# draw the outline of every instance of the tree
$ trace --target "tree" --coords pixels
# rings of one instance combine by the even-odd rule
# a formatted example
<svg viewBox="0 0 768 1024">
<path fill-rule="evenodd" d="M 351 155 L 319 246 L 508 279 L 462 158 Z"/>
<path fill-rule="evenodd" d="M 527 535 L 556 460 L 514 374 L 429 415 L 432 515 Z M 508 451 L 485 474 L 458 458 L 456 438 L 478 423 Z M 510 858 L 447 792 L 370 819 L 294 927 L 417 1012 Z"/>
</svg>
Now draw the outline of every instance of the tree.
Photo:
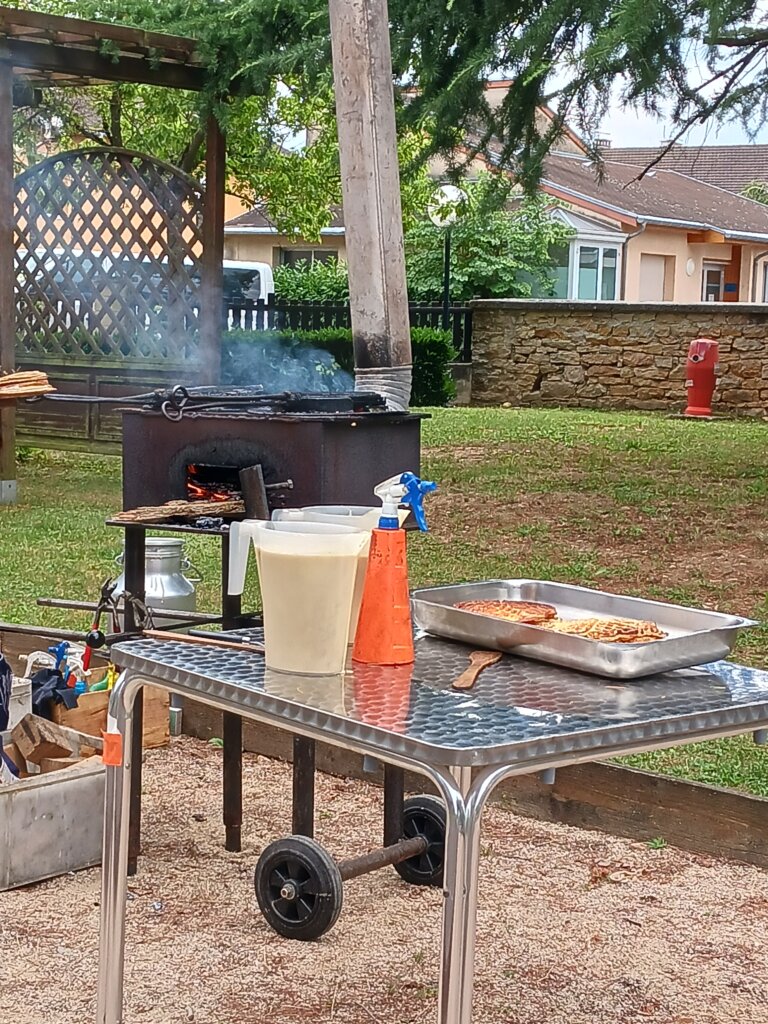
<svg viewBox="0 0 768 1024">
<path fill-rule="evenodd" d="M 742 190 L 741 195 L 752 200 L 768 205 L 768 182 L 756 180 L 747 184 Z"/>
<path fill-rule="evenodd" d="M 511 181 L 502 182 L 484 175 L 478 181 L 463 184 L 467 198 L 451 230 L 451 298 L 460 302 L 474 298 L 507 297 L 527 297 L 533 294 L 551 293 L 552 282 L 550 248 L 567 241 L 571 231 L 549 215 L 551 200 L 541 195 L 534 197 L 509 196 L 513 188 Z M 443 291 L 445 228 L 436 227 L 429 219 L 423 219 L 406 233 L 405 240 L 409 297 L 416 301 L 438 301 Z"/>
<path fill-rule="evenodd" d="M 532 198 L 511 195 L 513 187 L 511 180 L 484 175 L 477 181 L 463 184 L 467 197 L 452 228 L 451 298 L 456 301 L 493 297 L 521 297 L 552 292 L 550 247 L 567 242 L 571 231 L 549 215 L 552 201 L 543 195 Z M 437 227 L 423 214 L 405 234 L 407 279 L 409 299 L 419 302 L 439 302 L 443 294 L 445 229 Z M 348 301 L 348 287 L 345 264 L 315 264 L 275 268 L 275 285 L 278 298 L 309 301 Z"/>
<path fill-rule="evenodd" d="M 399 108 L 400 121 L 425 142 L 415 163 L 424 163 L 433 152 L 446 155 L 452 175 L 461 176 L 461 164 L 477 150 L 515 168 L 528 192 L 533 193 L 545 153 L 570 120 L 588 140 L 595 140 L 600 120 L 616 86 L 621 102 L 654 113 L 669 105 L 673 124 L 670 145 L 694 124 L 734 118 L 755 131 L 768 117 L 768 28 L 760 0 L 450 0 L 389 0 L 395 83 L 410 90 Z M 311 197 L 338 179 L 327 174 L 334 157 L 331 148 L 309 146 L 299 159 L 283 150 L 274 156 L 269 148 L 281 131 L 278 83 L 288 83 L 297 105 L 312 104 L 314 96 L 332 97 L 327 0 L 143 0 L 16 0 L 21 6 L 122 22 L 196 37 L 210 76 L 205 94 L 193 101 L 217 112 L 234 145 L 241 115 L 257 133 L 256 154 L 274 158 L 272 191 L 278 195 L 282 169 L 291 182 L 302 176 Z M 490 107 L 483 87 L 487 78 L 502 74 L 516 82 L 499 107 Z M 296 188 L 287 205 L 268 195 L 280 218 L 285 205 L 294 213 L 307 192 Z M 544 102 L 556 107 L 555 117 L 544 128 L 535 113 Z M 249 153 L 244 151 L 235 180 L 251 181 Z M 250 96 L 255 108 L 243 107 L 243 96 Z"/>
</svg>

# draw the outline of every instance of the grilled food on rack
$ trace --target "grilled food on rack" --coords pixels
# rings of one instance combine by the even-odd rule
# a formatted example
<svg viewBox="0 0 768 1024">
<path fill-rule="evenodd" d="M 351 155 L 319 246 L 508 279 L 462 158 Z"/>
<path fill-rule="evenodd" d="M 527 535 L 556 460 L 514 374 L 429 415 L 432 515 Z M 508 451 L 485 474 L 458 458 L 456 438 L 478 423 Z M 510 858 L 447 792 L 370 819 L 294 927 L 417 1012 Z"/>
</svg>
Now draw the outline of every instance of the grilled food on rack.
<svg viewBox="0 0 768 1024">
<path fill-rule="evenodd" d="M 581 636 L 588 639 L 608 643 L 641 643 L 664 639 L 668 635 L 653 622 L 621 618 L 595 618 L 569 619 L 553 618 L 540 624 L 544 628 L 562 633 Z"/>
<path fill-rule="evenodd" d="M 491 616 L 530 625 L 540 625 L 556 617 L 557 613 L 555 607 L 544 603 L 509 600 L 472 600 L 457 603 L 453 606 L 461 610 Z"/>
</svg>

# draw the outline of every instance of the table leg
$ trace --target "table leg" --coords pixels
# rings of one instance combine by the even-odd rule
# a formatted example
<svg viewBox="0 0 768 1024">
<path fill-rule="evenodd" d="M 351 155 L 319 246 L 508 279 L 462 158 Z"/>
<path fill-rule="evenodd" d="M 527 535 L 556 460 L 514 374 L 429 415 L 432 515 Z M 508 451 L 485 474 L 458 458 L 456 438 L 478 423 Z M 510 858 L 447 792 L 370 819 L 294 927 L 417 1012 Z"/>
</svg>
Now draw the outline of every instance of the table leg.
<svg viewBox="0 0 768 1024">
<path fill-rule="evenodd" d="M 383 846 L 393 845 L 403 838 L 404 770 L 394 765 L 384 764 L 384 809 Z"/>
<path fill-rule="evenodd" d="M 143 723 L 144 697 L 142 688 L 137 693 L 134 704 L 129 740 L 131 749 L 131 782 L 130 805 L 129 848 L 127 870 L 129 877 L 137 874 L 141 843 L 141 816 L 143 749 Z"/>
<path fill-rule="evenodd" d="M 476 811 L 468 810 L 467 800 L 472 780 L 470 767 L 451 770 L 456 786 L 454 790 L 443 789 L 446 800 L 448 825 L 446 839 L 444 875 L 444 898 L 439 996 L 439 1024 L 471 1024 L 477 885 L 480 839 L 480 817 L 482 805 Z"/>
<path fill-rule="evenodd" d="M 123 697 L 126 681 L 125 673 L 115 685 L 116 700 L 123 702 L 122 722 L 118 717 L 118 729 L 122 737 L 123 763 L 119 766 L 107 766 L 105 770 L 105 793 L 100 920 L 99 962 L 96 1024 L 120 1024 L 122 1016 L 126 902 L 132 767 L 132 746 L 129 741 L 132 729 L 133 701 L 130 693 Z"/>
<path fill-rule="evenodd" d="M 223 820 L 225 827 L 225 849 L 230 852 L 241 852 L 242 806 L 242 718 L 236 714 L 224 712 L 222 718 L 223 726 Z"/>
<path fill-rule="evenodd" d="M 134 705 L 130 737 L 132 770 L 131 789 L 129 850 L 127 870 L 130 876 L 136 875 L 140 853 L 141 835 L 142 763 L 143 751 L 143 690 L 139 690 Z M 146 527 L 133 525 L 125 528 L 124 555 L 125 591 L 142 602 L 145 598 L 145 567 Z M 123 628 L 127 633 L 138 629 L 135 607 L 126 600 L 123 615 Z"/>
<path fill-rule="evenodd" d="M 294 735 L 293 742 L 292 826 L 292 833 L 310 838 L 314 836 L 315 790 L 315 763 L 316 745 L 314 740 Z"/>
<path fill-rule="evenodd" d="M 242 814 L 242 719 L 238 715 L 225 712 L 222 717 L 223 769 L 223 821 L 225 828 L 225 849 L 230 852 L 241 852 Z M 221 587 L 222 625 L 225 630 L 238 627 L 241 611 L 241 596 L 229 594 L 229 563 L 230 543 L 229 534 L 221 534 Z"/>
</svg>

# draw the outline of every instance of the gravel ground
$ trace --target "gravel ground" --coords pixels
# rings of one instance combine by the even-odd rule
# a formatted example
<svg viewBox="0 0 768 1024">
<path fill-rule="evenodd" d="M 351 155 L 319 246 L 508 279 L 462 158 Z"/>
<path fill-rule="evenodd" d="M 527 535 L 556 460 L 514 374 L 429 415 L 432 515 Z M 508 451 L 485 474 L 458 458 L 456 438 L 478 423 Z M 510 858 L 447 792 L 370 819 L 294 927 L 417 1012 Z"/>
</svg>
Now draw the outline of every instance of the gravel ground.
<svg viewBox="0 0 768 1024">
<path fill-rule="evenodd" d="M 431 1024 L 435 1021 L 440 892 L 405 886 L 391 868 L 349 883 L 340 922 L 317 944 L 290 942 L 274 935 L 260 918 L 252 891 L 252 869 L 261 847 L 290 830 L 290 771 L 285 765 L 246 754 L 244 768 L 246 818 L 243 854 L 226 854 L 220 822 L 220 751 L 184 737 L 146 757 L 144 855 L 138 876 L 131 880 L 128 914 L 125 1024 Z M 492 806 L 484 820 L 474 1024 L 764 1024 L 768 1018 L 768 876 L 759 869 L 519 818 Z M 94 1017 L 100 871 L 92 870 L 0 895 L 0 1024 L 88 1024 Z M 318 779 L 318 839 L 338 856 L 361 852 L 377 843 L 381 821 L 381 791 L 362 784 L 321 775 Z"/>
</svg>

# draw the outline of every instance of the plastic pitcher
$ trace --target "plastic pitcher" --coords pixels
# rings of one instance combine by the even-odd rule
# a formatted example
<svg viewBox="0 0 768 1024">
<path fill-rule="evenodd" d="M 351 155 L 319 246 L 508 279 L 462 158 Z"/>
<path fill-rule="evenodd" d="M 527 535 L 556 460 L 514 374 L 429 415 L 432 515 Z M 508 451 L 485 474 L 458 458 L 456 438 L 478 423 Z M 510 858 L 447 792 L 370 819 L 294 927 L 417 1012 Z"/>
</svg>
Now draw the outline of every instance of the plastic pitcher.
<svg viewBox="0 0 768 1024">
<path fill-rule="evenodd" d="M 350 618 L 349 637 L 349 645 L 353 644 L 358 622 L 370 546 L 370 533 L 378 524 L 381 513 L 381 507 L 342 505 L 323 505 L 289 509 L 277 509 L 272 512 L 272 520 L 279 522 L 312 522 L 351 526 L 366 531 L 366 542 L 359 556 Z M 407 508 L 397 510 L 401 527 L 411 511 Z"/>
<path fill-rule="evenodd" d="M 343 525 L 302 521 L 247 521 L 232 524 L 230 531 L 230 593 L 243 593 L 250 543 L 256 551 L 263 605 L 266 666 L 273 671 L 319 676 L 338 675 L 344 671 L 348 644 L 351 612 L 359 558 L 370 537 L 366 532 Z"/>
</svg>

